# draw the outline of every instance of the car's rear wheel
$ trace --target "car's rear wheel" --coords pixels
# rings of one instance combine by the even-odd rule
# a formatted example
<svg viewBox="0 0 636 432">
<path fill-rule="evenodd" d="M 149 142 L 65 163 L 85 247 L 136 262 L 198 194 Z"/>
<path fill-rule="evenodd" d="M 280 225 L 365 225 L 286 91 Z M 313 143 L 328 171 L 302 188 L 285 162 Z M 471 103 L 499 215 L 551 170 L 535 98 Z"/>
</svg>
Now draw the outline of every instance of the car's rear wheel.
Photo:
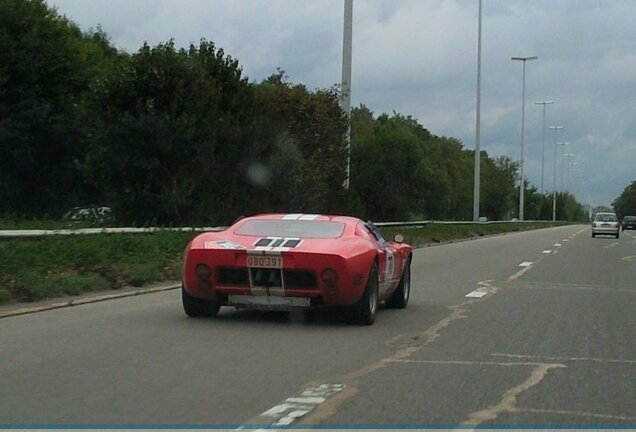
<svg viewBox="0 0 636 432">
<path fill-rule="evenodd" d="M 374 323 L 378 305 L 378 268 L 376 263 L 374 263 L 370 270 L 364 293 L 361 297 L 351 308 L 351 317 L 355 323 L 363 325 L 371 325 Z"/>
<path fill-rule="evenodd" d="M 399 283 L 396 289 L 389 299 L 388 298 L 385 302 L 387 308 L 402 309 L 406 308 L 409 299 L 410 293 L 410 261 L 407 261 L 404 269 Z"/>
<path fill-rule="evenodd" d="M 596 235 L 593 231 L 592 234 L 592 238 L 595 238 Z"/>
<path fill-rule="evenodd" d="M 615 236 L 616 239 L 619 239 L 620 235 L 620 233 L 618 230 Z"/>
<path fill-rule="evenodd" d="M 182 303 L 185 314 L 189 317 L 212 317 L 218 314 L 220 307 L 219 301 L 202 299 L 194 297 L 187 293 L 183 286 L 181 291 L 182 295 Z"/>
</svg>

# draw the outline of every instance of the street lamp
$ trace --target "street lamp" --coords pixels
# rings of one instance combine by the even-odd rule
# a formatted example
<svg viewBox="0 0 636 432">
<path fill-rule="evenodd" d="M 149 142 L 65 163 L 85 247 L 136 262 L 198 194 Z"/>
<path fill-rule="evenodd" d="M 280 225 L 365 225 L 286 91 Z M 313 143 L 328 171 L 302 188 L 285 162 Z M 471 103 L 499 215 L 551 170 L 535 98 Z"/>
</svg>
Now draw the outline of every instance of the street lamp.
<svg viewBox="0 0 636 432">
<path fill-rule="evenodd" d="M 562 161 L 561 166 L 562 164 L 561 177 L 561 186 L 560 190 L 562 194 L 564 191 L 564 170 L 565 152 L 565 146 L 571 144 L 568 142 L 562 142 L 558 143 L 562 146 Z"/>
<path fill-rule="evenodd" d="M 480 105 L 481 83 L 481 35 L 482 13 L 482 1 L 479 0 L 478 23 L 478 43 L 477 66 L 477 83 L 476 108 L 475 148 L 474 177 L 473 214 L 473 220 L 478 221 L 480 214 Z"/>
<path fill-rule="evenodd" d="M 554 101 L 551 100 L 547 101 L 537 101 L 534 103 L 543 106 L 543 111 L 542 134 L 542 151 L 541 156 L 542 154 L 541 163 L 541 186 L 540 190 L 542 195 L 544 192 L 544 162 L 545 156 L 544 158 L 545 152 L 545 127 L 546 105 L 554 104 Z"/>
<path fill-rule="evenodd" d="M 347 130 L 346 134 L 347 152 L 347 168 L 346 172 L 345 189 L 349 189 L 350 183 L 351 137 L 351 76 L 352 54 L 352 28 L 353 0 L 344 0 L 344 14 L 343 37 L 343 50 L 342 67 L 341 90 L 341 107 L 347 117 Z"/>
<path fill-rule="evenodd" d="M 524 191 L 525 187 L 524 180 L 524 143 L 525 109 L 525 72 L 526 62 L 530 60 L 535 60 L 539 58 L 536 56 L 532 56 L 530 57 L 512 57 L 511 60 L 516 61 L 523 61 L 522 94 L 522 110 L 521 133 L 521 147 L 520 170 L 520 188 L 519 211 L 519 220 L 524 221 Z"/>
<path fill-rule="evenodd" d="M 554 154 L 554 162 L 553 185 L 553 213 L 552 220 L 556 222 L 556 178 L 557 144 L 557 140 L 558 130 L 563 129 L 563 126 L 549 126 L 549 129 L 553 129 L 555 131 Z"/>
<path fill-rule="evenodd" d="M 575 161 L 568 163 L 568 167 L 566 173 L 566 190 L 569 192 L 571 192 L 569 187 L 570 173 L 571 170 L 570 167 L 573 167 L 579 164 Z M 565 155 L 572 158 L 576 155 L 572 153 L 569 154 L 567 154 Z"/>
</svg>

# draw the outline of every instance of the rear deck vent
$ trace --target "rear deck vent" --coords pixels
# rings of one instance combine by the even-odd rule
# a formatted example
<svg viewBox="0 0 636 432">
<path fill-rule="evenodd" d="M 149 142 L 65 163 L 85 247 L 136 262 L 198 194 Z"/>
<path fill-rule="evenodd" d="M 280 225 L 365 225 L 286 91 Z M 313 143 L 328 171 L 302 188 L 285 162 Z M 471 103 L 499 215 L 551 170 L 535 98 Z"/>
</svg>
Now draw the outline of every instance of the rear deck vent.
<svg viewBox="0 0 636 432">
<path fill-rule="evenodd" d="M 272 241 L 273 240 L 268 238 L 265 238 L 258 240 L 255 245 L 255 246 L 260 247 L 265 247 L 269 245 Z"/>
<path fill-rule="evenodd" d="M 293 248 L 297 246 L 300 242 L 302 240 L 298 239 L 290 239 L 285 242 L 283 246 L 286 247 Z"/>
</svg>

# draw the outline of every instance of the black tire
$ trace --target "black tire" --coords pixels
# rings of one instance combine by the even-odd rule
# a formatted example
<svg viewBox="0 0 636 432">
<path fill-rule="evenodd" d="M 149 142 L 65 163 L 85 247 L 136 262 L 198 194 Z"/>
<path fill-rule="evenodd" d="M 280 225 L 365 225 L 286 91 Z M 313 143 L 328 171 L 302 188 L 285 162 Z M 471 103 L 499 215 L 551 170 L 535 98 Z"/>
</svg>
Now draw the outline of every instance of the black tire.
<svg viewBox="0 0 636 432">
<path fill-rule="evenodd" d="M 617 232 L 615 236 L 616 239 L 619 239 L 620 236 L 620 232 Z"/>
<path fill-rule="evenodd" d="M 220 309 L 220 305 L 219 301 L 202 299 L 194 297 L 188 294 L 182 286 L 182 303 L 185 314 L 189 317 L 212 317 L 217 315 Z"/>
<path fill-rule="evenodd" d="M 351 317 L 354 322 L 361 325 L 372 325 L 374 322 L 378 307 L 378 267 L 376 263 L 372 265 L 364 292 L 360 299 L 351 307 Z"/>
<path fill-rule="evenodd" d="M 592 238 L 595 238 L 595 233 L 592 233 Z"/>
<path fill-rule="evenodd" d="M 385 304 L 387 308 L 399 309 L 403 309 L 407 307 L 408 302 L 410 295 L 410 261 L 408 261 L 403 271 L 402 276 L 398 285 L 396 289 L 389 299 L 385 300 Z"/>
</svg>

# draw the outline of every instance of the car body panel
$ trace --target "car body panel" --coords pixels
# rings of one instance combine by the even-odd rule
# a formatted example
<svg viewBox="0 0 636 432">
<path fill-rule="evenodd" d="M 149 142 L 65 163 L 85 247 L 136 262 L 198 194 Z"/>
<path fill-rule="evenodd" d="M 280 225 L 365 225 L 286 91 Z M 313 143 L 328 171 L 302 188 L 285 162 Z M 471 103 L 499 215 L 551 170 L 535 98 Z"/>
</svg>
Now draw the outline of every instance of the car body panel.
<svg viewBox="0 0 636 432">
<path fill-rule="evenodd" d="M 265 308 L 277 309 L 278 300 L 261 301 L 269 297 L 290 298 L 306 298 L 310 306 L 351 305 L 360 299 L 365 289 L 369 272 L 374 262 L 378 265 L 379 298 L 384 301 L 394 292 L 413 250 L 408 244 L 385 241 L 373 226 L 353 217 L 294 214 L 266 214 L 243 219 L 223 231 L 200 234 L 189 243 L 184 254 L 183 287 L 192 297 L 220 301 L 222 305 L 250 306 L 250 298 Z M 321 274 L 327 268 L 337 272 L 337 282 L 329 285 L 322 280 Z M 211 270 L 210 277 L 203 280 L 197 276 L 196 267 L 200 264 L 206 264 Z M 281 308 L 307 306 L 306 302 L 282 302 Z M 277 231 L 274 236 L 259 230 L 264 227 Z"/>
<path fill-rule="evenodd" d="M 623 230 L 630 229 L 636 229 L 636 216 L 624 216 L 623 220 L 621 225 Z"/>
<path fill-rule="evenodd" d="M 592 223 L 592 235 L 608 235 L 617 236 L 619 232 L 620 228 L 620 223 L 617 218 L 615 213 L 601 212 L 596 214 Z"/>
</svg>

